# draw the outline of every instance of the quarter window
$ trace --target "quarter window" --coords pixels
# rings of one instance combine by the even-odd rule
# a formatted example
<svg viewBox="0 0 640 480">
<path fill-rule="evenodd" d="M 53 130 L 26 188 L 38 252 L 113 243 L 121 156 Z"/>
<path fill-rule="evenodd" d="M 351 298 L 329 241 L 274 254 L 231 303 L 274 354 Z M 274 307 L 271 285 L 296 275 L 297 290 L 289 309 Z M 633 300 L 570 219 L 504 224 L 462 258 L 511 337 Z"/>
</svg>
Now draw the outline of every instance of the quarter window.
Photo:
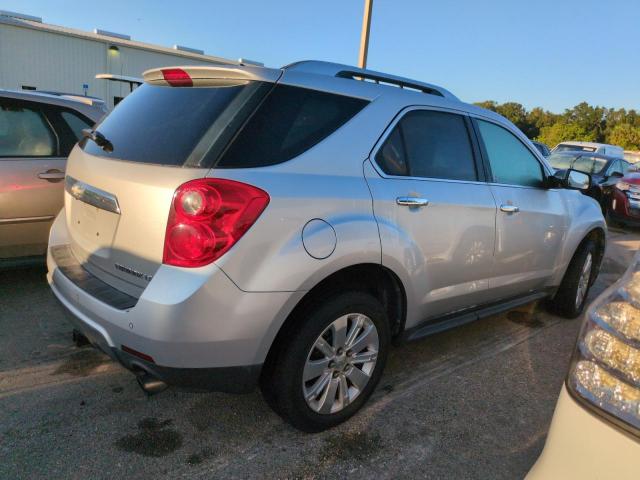
<svg viewBox="0 0 640 480">
<path fill-rule="evenodd" d="M 502 184 L 538 187 L 542 186 L 544 177 L 541 165 L 536 158 L 517 137 L 504 128 L 489 122 L 478 120 L 478 125 L 492 172 L 494 182 Z"/>
<path fill-rule="evenodd" d="M 63 119 L 69 127 L 72 132 L 76 138 L 76 140 L 80 140 L 82 137 L 82 129 L 92 128 L 92 125 L 82 118 L 75 114 L 71 112 L 67 111 L 62 111 L 61 115 Z"/>
<path fill-rule="evenodd" d="M 477 180 L 477 175 L 474 158 L 467 128 L 463 116 L 437 111 L 415 110 L 406 114 L 396 126 L 376 155 L 376 161 L 382 170 L 390 175 L 471 181 Z"/>
<path fill-rule="evenodd" d="M 353 117 L 368 104 L 367 100 L 286 85 L 277 85 L 251 117 L 216 165 L 217 168 L 243 168 L 269 166 L 285 162 L 303 153 L 325 139 Z"/>
<path fill-rule="evenodd" d="M 57 147 L 56 140 L 41 112 L 35 109 L 11 104 L 0 104 L 0 157 L 40 157 L 55 156 Z"/>
</svg>

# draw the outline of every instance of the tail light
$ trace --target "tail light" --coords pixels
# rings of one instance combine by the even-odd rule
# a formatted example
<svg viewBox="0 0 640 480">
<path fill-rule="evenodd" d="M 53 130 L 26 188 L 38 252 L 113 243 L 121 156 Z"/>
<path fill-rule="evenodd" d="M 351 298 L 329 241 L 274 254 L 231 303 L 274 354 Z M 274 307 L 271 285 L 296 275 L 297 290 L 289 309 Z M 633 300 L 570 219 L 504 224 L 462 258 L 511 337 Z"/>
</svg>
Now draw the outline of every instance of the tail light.
<svg viewBox="0 0 640 480">
<path fill-rule="evenodd" d="M 163 75 L 164 80 L 171 86 L 176 87 L 193 87 L 193 81 L 189 74 L 185 71 L 181 69 L 177 68 L 170 68 L 168 69 L 162 69 L 161 71 Z"/>
<path fill-rule="evenodd" d="M 567 381 L 568 390 L 584 404 L 609 419 L 622 428 L 640 436 L 640 254 L 638 254 L 623 278 L 602 294 L 590 308 L 580 334 L 577 347 Z"/>
<path fill-rule="evenodd" d="M 254 223 L 269 203 L 269 195 L 262 190 L 250 185 L 226 179 L 197 179 L 181 185 L 175 192 L 169 215 L 164 244 L 163 264 L 185 267 L 198 267 L 209 264 L 219 258 L 235 244 Z"/>
</svg>

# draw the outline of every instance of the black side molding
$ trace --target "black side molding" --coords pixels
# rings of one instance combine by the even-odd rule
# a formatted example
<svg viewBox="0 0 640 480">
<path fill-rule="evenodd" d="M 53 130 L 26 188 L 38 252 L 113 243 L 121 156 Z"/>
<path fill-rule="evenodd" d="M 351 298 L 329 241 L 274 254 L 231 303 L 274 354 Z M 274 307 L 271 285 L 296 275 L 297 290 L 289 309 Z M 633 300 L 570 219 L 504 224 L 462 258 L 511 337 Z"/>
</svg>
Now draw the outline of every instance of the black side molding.
<svg viewBox="0 0 640 480">
<path fill-rule="evenodd" d="M 401 340 L 412 341 L 462 325 L 477 320 L 500 313 L 511 310 L 518 307 L 553 295 L 553 289 L 545 290 L 535 291 L 519 296 L 505 299 L 492 303 L 474 307 L 423 322 L 412 328 L 405 331 Z"/>
</svg>

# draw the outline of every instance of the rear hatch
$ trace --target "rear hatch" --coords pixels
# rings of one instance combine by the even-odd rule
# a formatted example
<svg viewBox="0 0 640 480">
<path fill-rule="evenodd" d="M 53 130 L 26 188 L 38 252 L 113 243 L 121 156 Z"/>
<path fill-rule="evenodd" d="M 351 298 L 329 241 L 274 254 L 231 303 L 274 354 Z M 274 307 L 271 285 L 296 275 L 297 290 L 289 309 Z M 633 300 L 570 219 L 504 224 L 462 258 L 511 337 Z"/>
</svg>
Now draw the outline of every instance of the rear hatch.
<svg viewBox="0 0 640 480">
<path fill-rule="evenodd" d="M 131 295 L 139 296 L 162 262 L 166 227 L 173 195 L 177 188 L 185 182 L 206 176 L 212 164 L 280 76 L 280 70 L 248 67 L 217 68 L 213 67 L 182 67 L 178 69 L 153 70 L 145 74 L 146 83 L 122 101 L 96 128 L 92 139 L 84 138 L 69 156 L 65 193 L 66 219 L 72 252 L 88 271 L 109 284 Z"/>
</svg>

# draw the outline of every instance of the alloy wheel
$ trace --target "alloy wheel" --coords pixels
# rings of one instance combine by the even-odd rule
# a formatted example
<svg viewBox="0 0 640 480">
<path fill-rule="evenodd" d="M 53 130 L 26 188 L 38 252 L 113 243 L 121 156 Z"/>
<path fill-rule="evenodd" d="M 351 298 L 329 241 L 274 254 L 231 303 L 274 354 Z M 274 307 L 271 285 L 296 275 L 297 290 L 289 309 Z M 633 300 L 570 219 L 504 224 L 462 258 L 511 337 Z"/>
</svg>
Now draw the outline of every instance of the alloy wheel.
<svg viewBox="0 0 640 480">
<path fill-rule="evenodd" d="M 334 414 L 344 409 L 360 395 L 371 379 L 377 360 L 379 348 L 379 340 L 377 328 L 368 316 L 356 312 L 339 317 L 330 324 L 315 341 L 308 354 L 303 373 L 302 384 L 304 397 L 308 406 L 314 411 L 321 414 Z"/>
<path fill-rule="evenodd" d="M 584 301 L 589 287 L 590 280 L 593 261 L 593 257 L 591 252 L 589 252 L 586 258 L 581 271 L 577 289 L 576 293 L 575 304 L 576 308 L 579 309 Z"/>
</svg>

